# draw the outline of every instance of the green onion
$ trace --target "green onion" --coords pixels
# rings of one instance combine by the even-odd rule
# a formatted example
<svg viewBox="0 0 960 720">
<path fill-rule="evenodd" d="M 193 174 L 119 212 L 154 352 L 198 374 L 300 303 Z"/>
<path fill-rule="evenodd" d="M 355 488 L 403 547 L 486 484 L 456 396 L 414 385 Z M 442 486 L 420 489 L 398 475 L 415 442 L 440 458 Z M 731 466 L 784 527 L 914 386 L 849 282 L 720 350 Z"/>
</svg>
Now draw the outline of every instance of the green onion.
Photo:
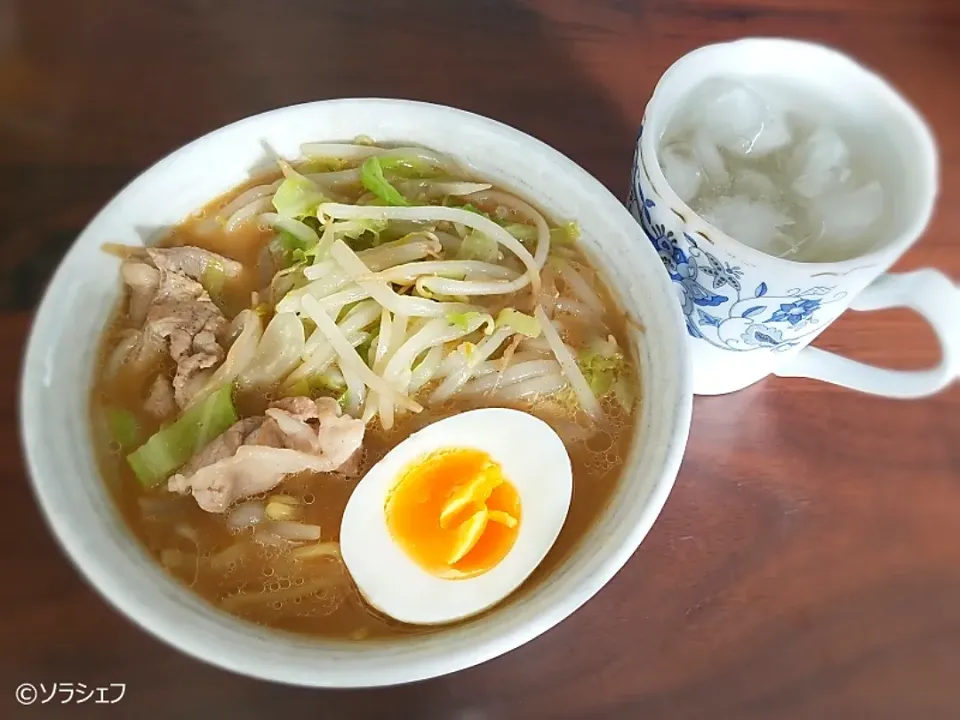
<svg viewBox="0 0 960 720">
<path fill-rule="evenodd" d="M 345 390 L 346 386 L 341 378 L 328 371 L 322 374 L 314 376 L 309 379 L 309 385 L 311 392 L 332 392 Z"/>
<path fill-rule="evenodd" d="M 570 245 L 580 238 L 580 230 L 577 221 L 570 221 L 558 227 L 551 229 L 550 234 L 551 242 L 561 245 Z"/>
<path fill-rule="evenodd" d="M 281 396 L 286 397 L 294 397 L 301 396 L 312 397 L 334 393 L 341 393 L 347 388 L 340 378 L 331 371 L 336 370 L 335 366 L 323 373 L 299 379 L 293 382 L 287 382 L 281 388 Z"/>
<path fill-rule="evenodd" d="M 460 313 L 456 312 L 447 313 L 445 317 L 449 323 L 465 331 L 468 330 L 470 321 L 475 318 L 481 316 L 480 312 L 473 311 Z"/>
<path fill-rule="evenodd" d="M 365 160 L 361 167 L 361 182 L 366 189 L 371 192 L 388 205 L 395 206 L 409 206 L 410 204 L 402 194 L 386 180 L 378 157 L 372 156 Z"/>
<path fill-rule="evenodd" d="M 428 163 L 418 158 L 391 157 L 382 155 L 378 157 L 382 170 L 402 177 L 416 179 L 423 179 L 435 177 L 437 173 L 436 169 Z"/>
<path fill-rule="evenodd" d="M 299 268 L 307 264 L 310 258 L 308 251 L 300 249 L 294 249 L 291 254 L 292 266 L 290 267 L 296 266 Z"/>
<path fill-rule="evenodd" d="M 536 240 L 538 236 L 537 229 L 533 226 L 520 223 L 512 223 L 504 226 L 504 229 L 520 241 L 529 241 Z"/>
<path fill-rule="evenodd" d="M 496 322 L 496 328 L 507 327 L 512 329 L 516 332 L 531 338 L 539 337 L 542 331 L 539 321 L 534 317 L 525 314 L 512 308 L 504 308 L 498 315 Z"/>
<path fill-rule="evenodd" d="M 370 351 L 372 345 L 377 336 L 378 335 L 371 335 L 366 339 L 361 344 L 356 347 L 357 352 L 360 356 L 363 359 L 367 358 Z"/>
<path fill-rule="evenodd" d="M 292 169 L 289 165 L 282 163 L 285 178 L 274 195 L 272 202 L 280 217 L 297 218 L 316 215 L 318 205 L 327 200 L 314 182 Z"/>
<path fill-rule="evenodd" d="M 463 240 L 457 253 L 457 259 L 462 260 L 476 260 L 491 263 L 496 263 L 500 257 L 500 251 L 497 241 L 490 238 L 480 233 L 474 231 L 467 234 Z"/>
<path fill-rule="evenodd" d="M 114 440 L 120 445 L 121 449 L 127 449 L 136 445 L 140 431 L 139 424 L 134 415 L 125 409 L 115 408 L 107 408 L 105 411 L 107 424 Z"/>
<path fill-rule="evenodd" d="M 309 244 L 292 233 L 285 230 L 279 230 L 278 235 L 279 243 L 285 251 L 292 253 L 298 250 L 306 250 Z"/>
<path fill-rule="evenodd" d="M 467 274 L 465 271 L 449 270 L 445 270 L 432 273 L 431 276 L 441 278 L 455 280 L 465 280 Z"/>
<path fill-rule="evenodd" d="M 301 169 L 309 173 L 314 173 L 340 171 L 346 169 L 349 163 L 344 158 L 330 157 L 311 157 L 304 162 L 300 164 Z"/>
<path fill-rule="evenodd" d="M 232 385 L 226 384 L 184 412 L 180 418 L 170 425 L 161 429 L 147 440 L 145 444 L 127 456 L 128 462 L 143 486 L 151 487 L 159 483 L 184 464 L 195 454 L 237 421 L 237 414 L 232 401 Z"/>
<path fill-rule="evenodd" d="M 594 338 L 578 354 L 578 365 L 595 397 L 602 398 L 612 390 L 616 390 L 618 403 L 624 404 L 628 401 L 629 387 L 626 378 L 626 360 L 612 335 L 609 339 Z"/>
<path fill-rule="evenodd" d="M 375 219 L 358 218 L 356 219 L 335 222 L 332 228 L 334 236 L 347 239 L 355 240 L 359 240 L 364 234 L 369 233 L 373 235 L 372 245 L 375 246 L 379 244 L 380 233 L 387 229 L 388 221 Z M 419 233 L 412 233 L 409 235 L 419 235 Z"/>
<path fill-rule="evenodd" d="M 281 396 L 286 397 L 309 397 L 311 394 L 311 389 L 309 381 L 305 378 L 303 378 L 282 388 L 281 389 Z"/>
<path fill-rule="evenodd" d="M 276 241 L 280 248 L 282 257 L 282 266 L 284 270 L 301 267 L 312 263 L 317 252 L 318 242 L 311 243 L 282 228 L 278 233 Z"/>
<path fill-rule="evenodd" d="M 226 274 L 224 268 L 217 262 L 209 262 L 204 271 L 201 284 L 211 297 L 218 298 L 222 295 L 226 279 Z"/>
</svg>

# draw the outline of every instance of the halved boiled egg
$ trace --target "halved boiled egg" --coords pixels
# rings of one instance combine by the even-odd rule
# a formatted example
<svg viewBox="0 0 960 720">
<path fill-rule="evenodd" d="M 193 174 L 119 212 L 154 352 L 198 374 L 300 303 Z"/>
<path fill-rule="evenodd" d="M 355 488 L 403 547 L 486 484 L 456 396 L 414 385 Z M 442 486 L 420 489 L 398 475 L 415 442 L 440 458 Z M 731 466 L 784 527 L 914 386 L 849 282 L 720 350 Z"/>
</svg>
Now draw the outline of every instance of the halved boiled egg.
<svg viewBox="0 0 960 720">
<path fill-rule="evenodd" d="M 572 464 L 563 443 L 550 426 L 530 414 L 510 409 L 491 408 L 471 411 L 436 422 L 398 444 L 364 476 L 351 495 L 342 518 L 340 544 L 343 559 L 361 594 L 371 605 L 390 617 L 412 624 L 442 624 L 466 618 L 491 607 L 513 592 L 534 570 L 555 542 L 568 512 L 572 490 Z"/>
</svg>

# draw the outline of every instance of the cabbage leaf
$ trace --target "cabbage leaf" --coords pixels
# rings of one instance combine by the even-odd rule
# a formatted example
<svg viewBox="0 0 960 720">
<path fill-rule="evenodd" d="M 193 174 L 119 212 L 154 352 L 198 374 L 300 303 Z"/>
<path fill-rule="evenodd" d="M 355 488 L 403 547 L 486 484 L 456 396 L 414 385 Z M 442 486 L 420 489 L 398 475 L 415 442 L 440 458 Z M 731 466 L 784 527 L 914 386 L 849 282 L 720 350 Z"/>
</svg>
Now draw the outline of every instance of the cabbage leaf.
<svg viewBox="0 0 960 720">
<path fill-rule="evenodd" d="M 409 206 L 410 204 L 397 189 L 385 179 L 380 160 L 377 156 L 371 156 L 366 159 L 361 167 L 361 182 L 364 187 L 387 205 L 396 206 Z"/>
</svg>

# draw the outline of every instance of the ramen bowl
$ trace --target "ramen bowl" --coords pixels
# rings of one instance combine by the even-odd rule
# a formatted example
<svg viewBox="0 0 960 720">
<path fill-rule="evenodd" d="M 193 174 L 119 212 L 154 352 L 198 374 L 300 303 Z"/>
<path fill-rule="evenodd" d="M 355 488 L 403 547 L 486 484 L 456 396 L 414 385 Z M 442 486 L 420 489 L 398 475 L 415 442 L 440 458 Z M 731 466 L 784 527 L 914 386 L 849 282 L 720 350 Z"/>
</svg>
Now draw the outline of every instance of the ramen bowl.
<svg viewBox="0 0 960 720">
<path fill-rule="evenodd" d="M 119 193 L 83 231 L 59 267 L 37 313 L 27 350 L 21 400 L 22 435 L 35 494 L 53 533 L 81 573 L 112 604 L 148 632 L 193 657 L 247 676 L 303 686 L 350 687 L 398 684 L 446 674 L 489 660 L 528 642 L 569 616 L 604 586 L 634 553 L 663 507 L 675 479 L 687 439 L 692 399 L 682 317 L 661 261 L 623 205 L 579 166 L 538 140 L 492 120 L 447 107 L 398 100 L 352 99 L 310 103 L 276 110 L 234 123 L 192 142 L 151 167 Z M 301 143 L 320 140 L 343 141 L 365 134 L 380 142 L 425 145 L 462 161 L 483 177 L 530 200 L 553 217 L 575 219 L 581 227 L 583 247 L 607 279 L 620 306 L 637 321 L 633 341 L 642 387 L 633 440 L 617 489 L 592 528 L 552 571 L 532 579 L 504 604 L 468 622 L 428 634 L 395 640 L 340 642 L 290 634 L 251 624 L 218 611 L 161 570 L 124 524 L 97 469 L 90 434 L 90 393 L 100 335 L 118 300 L 117 262 L 100 249 L 104 241 L 139 245 L 256 173 L 273 155 L 296 157 Z"/>
</svg>

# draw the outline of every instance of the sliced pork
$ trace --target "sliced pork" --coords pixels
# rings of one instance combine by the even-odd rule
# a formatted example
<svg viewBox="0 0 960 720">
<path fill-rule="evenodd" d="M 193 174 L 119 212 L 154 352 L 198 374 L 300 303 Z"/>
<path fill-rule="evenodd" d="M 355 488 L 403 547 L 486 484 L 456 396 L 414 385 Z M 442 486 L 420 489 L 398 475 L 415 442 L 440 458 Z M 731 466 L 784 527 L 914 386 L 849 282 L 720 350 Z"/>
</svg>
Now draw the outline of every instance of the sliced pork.
<svg viewBox="0 0 960 720">
<path fill-rule="evenodd" d="M 208 512 L 221 513 L 238 500 L 265 492 L 275 487 L 287 476 L 303 472 L 333 472 L 343 469 L 357 454 L 363 442 L 364 422 L 341 414 L 339 406 L 332 398 L 311 399 L 301 397 L 284 399 L 273 403 L 265 415 L 241 420 L 204 448 L 177 474 L 168 480 L 168 490 L 181 493 L 192 493 L 199 506 Z"/>
<path fill-rule="evenodd" d="M 164 374 L 158 374 L 151 386 L 148 396 L 144 404 L 145 410 L 151 415 L 156 418 L 161 419 L 167 418 L 175 413 L 177 409 L 177 405 L 175 401 L 173 388 L 169 379 Z"/>
<path fill-rule="evenodd" d="M 241 263 L 200 248 L 189 246 L 166 248 L 147 248 L 146 253 L 160 271 L 184 275 L 195 280 L 201 280 L 211 267 L 215 268 L 229 278 L 236 278 L 241 274 L 243 267 Z"/>
<path fill-rule="evenodd" d="M 138 325 L 142 325 L 155 295 L 160 284 L 160 274 L 158 270 L 147 263 L 131 260 L 126 260 L 121 267 L 121 277 L 130 289 L 129 315 L 132 321 Z"/>
<path fill-rule="evenodd" d="M 169 489 L 178 492 L 192 492 L 199 506 L 207 512 L 222 513 L 238 500 L 269 491 L 276 486 L 287 476 L 307 471 L 320 472 L 330 472 L 338 467 L 325 459 L 290 449 L 243 445 L 237 449 L 234 455 L 202 469 L 188 478 L 182 475 L 176 475 L 169 480 Z"/>
<path fill-rule="evenodd" d="M 143 254 L 125 261 L 120 273 L 130 289 L 130 317 L 143 325 L 139 342 L 130 351 L 130 356 L 138 362 L 154 359 L 164 351 L 178 364 L 172 385 L 174 399 L 178 407 L 185 408 L 226 355 L 220 341 L 229 323 L 199 281 L 213 265 L 226 276 L 234 277 L 240 274 L 242 266 L 237 262 L 202 249 L 190 247 L 146 248 Z M 151 407 L 157 404 L 160 388 L 152 386 L 147 402 Z"/>
<path fill-rule="evenodd" d="M 349 461 L 362 444 L 364 423 L 341 416 L 341 408 L 335 399 L 326 397 L 314 400 L 304 397 L 277 400 L 266 411 L 266 415 L 274 421 L 284 437 L 286 447 L 329 458 L 340 468 Z"/>
<path fill-rule="evenodd" d="M 240 420 L 194 455 L 188 463 L 180 470 L 180 474 L 187 476 L 194 474 L 203 468 L 233 455 L 239 447 L 247 442 L 250 434 L 260 428 L 264 421 L 263 417 L 257 416 Z"/>
<path fill-rule="evenodd" d="M 177 370 L 173 382 L 176 402 L 179 407 L 185 407 L 203 384 L 210 371 L 222 362 L 225 353 L 218 340 L 228 324 L 218 307 L 207 299 L 199 299 L 191 302 L 164 302 L 153 305 L 148 315 L 144 328 L 145 334 L 166 340 L 169 355 L 177 364 Z"/>
</svg>

